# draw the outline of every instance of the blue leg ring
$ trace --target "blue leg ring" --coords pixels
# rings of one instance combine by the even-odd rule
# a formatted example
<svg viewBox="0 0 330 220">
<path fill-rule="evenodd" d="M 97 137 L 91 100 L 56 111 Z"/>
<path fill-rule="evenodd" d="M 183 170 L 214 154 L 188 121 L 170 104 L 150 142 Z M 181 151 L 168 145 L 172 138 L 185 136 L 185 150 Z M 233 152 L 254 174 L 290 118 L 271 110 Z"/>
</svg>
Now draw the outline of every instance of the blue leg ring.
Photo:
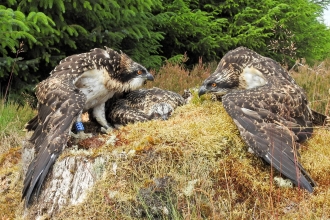
<svg viewBox="0 0 330 220">
<path fill-rule="evenodd" d="M 76 122 L 76 124 L 75 124 L 77 132 L 84 131 L 84 127 L 82 122 Z"/>
</svg>

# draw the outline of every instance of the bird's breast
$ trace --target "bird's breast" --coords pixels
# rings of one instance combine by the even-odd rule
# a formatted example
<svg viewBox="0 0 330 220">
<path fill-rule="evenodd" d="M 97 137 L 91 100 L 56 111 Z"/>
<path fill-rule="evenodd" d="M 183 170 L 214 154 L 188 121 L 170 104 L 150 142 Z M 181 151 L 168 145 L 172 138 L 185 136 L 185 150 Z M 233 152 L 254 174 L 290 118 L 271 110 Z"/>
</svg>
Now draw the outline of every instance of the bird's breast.
<svg viewBox="0 0 330 220">
<path fill-rule="evenodd" d="M 80 78 L 76 81 L 75 86 L 81 90 L 85 95 L 87 99 L 85 104 L 84 111 L 86 111 L 89 109 L 99 105 L 105 102 L 114 95 L 115 91 L 112 89 L 106 86 L 108 81 L 111 80 L 109 76 L 104 69 L 100 69 L 100 70 L 95 69 L 93 70 L 89 70 L 82 74 Z"/>
</svg>

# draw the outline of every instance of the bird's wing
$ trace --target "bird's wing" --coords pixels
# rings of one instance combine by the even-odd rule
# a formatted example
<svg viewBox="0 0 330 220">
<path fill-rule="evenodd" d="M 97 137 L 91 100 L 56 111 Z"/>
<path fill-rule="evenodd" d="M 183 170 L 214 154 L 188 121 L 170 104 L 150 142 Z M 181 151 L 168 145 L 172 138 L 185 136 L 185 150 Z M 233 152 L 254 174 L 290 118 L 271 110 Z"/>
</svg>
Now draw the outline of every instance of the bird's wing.
<svg viewBox="0 0 330 220">
<path fill-rule="evenodd" d="M 281 93 L 277 90 L 273 90 L 270 88 L 264 88 L 260 87 L 255 89 L 238 91 L 230 93 L 224 96 L 222 100 L 224 106 L 226 110 L 233 119 L 238 128 L 243 139 L 252 150 L 285 176 L 291 179 L 295 184 L 306 189 L 312 193 L 315 184 L 311 178 L 303 168 L 298 161 L 298 155 L 296 147 L 299 146 L 297 142 L 298 138 L 295 134 L 294 129 L 300 129 L 301 125 L 292 116 L 284 114 L 290 114 L 290 109 L 282 109 L 285 108 L 295 108 L 280 101 Z"/>
<path fill-rule="evenodd" d="M 312 110 L 313 118 L 313 124 L 319 126 L 329 126 L 328 122 L 330 118 L 330 117 L 314 110 Z"/>
<path fill-rule="evenodd" d="M 26 131 L 34 131 L 38 126 L 38 115 L 36 115 L 36 116 L 26 123 L 24 127 Z"/>
<path fill-rule="evenodd" d="M 169 104 L 174 108 L 185 104 L 185 102 L 184 98 L 180 95 L 174 92 L 157 88 L 158 87 L 155 87 L 151 89 L 141 89 L 130 92 L 125 98 L 125 99 L 129 101 L 129 105 L 133 107 L 146 110 L 154 104 L 157 103 L 165 102 Z M 145 105 L 147 104 L 148 106 Z"/>
<path fill-rule="evenodd" d="M 125 125 L 129 123 L 142 122 L 147 121 L 151 119 L 148 113 L 151 107 L 156 103 L 166 102 L 171 105 L 174 109 L 178 106 L 185 104 L 183 97 L 176 93 L 169 91 L 156 88 L 151 89 L 141 89 L 135 90 L 130 92 L 120 99 L 110 99 L 107 109 L 109 109 L 108 117 L 113 124 L 120 124 Z"/>
<path fill-rule="evenodd" d="M 112 50 L 108 52 L 102 49 L 98 48 L 94 48 L 88 52 L 79 54 L 75 54 L 67 57 L 60 61 L 60 63 L 49 73 L 53 76 L 62 75 L 66 75 L 70 74 L 76 77 L 80 75 L 86 71 L 94 69 L 99 69 L 102 67 L 106 68 L 109 72 L 109 68 L 112 68 L 112 70 L 117 70 L 119 65 L 120 60 L 113 58 L 120 56 L 117 52 Z"/>
<path fill-rule="evenodd" d="M 186 100 L 182 96 L 177 93 L 170 91 L 165 91 L 164 96 L 168 103 L 172 105 L 173 108 L 175 108 L 179 106 L 181 106 L 185 104 L 186 104 Z"/>
<path fill-rule="evenodd" d="M 137 108 L 131 108 L 133 107 L 127 104 L 127 100 L 123 99 L 119 99 L 114 103 L 110 106 L 110 110 L 108 114 L 108 117 L 113 125 L 114 124 L 126 125 L 130 123 L 140 122 L 144 122 L 149 120 L 149 117 L 139 109 Z"/>
<path fill-rule="evenodd" d="M 35 127 L 35 131 L 30 140 L 35 145 L 36 155 L 34 159 L 30 164 L 27 171 L 24 182 L 24 186 L 22 194 L 22 198 L 25 198 L 25 204 L 28 205 L 34 192 L 38 195 L 43 182 L 50 168 L 65 147 L 67 143 L 72 124 L 80 113 L 82 112 L 86 99 L 84 94 L 74 86 L 72 78 L 71 78 L 64 74 L 62 74 L 55 77 L 50 77 L 42 82 L 38 85 L 36 94 L 39 102 L 37 119 L 39 124 Z"/>
</svg>

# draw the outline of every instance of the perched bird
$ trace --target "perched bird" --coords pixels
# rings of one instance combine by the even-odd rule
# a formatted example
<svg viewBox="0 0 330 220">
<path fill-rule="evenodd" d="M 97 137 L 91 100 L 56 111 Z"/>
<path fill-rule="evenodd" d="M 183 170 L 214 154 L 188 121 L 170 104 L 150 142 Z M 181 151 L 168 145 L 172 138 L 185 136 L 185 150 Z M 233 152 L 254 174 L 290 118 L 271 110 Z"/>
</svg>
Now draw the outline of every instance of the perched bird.
<svg viewBox="0 0 330 220">
<path fill-rule="evenodd" d="M 310 192 L 313 192 L 313 188 L 316 184 L 298 161 L 299 157 L 297 150 L 300 142 L 304 141 L 311 136 L 313 131 L 312 124 L 312 113 L 309 107 L 306 95 L 302 88 L 298 86 L 290 75 L 275 61 L 269 58 L 262 56 L 252 50 L 242 47 L 240 47 L 229 52 L 222 58 L 215 71 L 210 77 L 205 80 L 199 90 L 199 96 L 209 92 L 218 95 L 222 95 L 222 102 L 228 114 L 232 117 L 240 132 L 241 137 L 257 156 L 262 158 L 277 170 L 292 181 L 296 185 L 306 189 Z"/>
<path fill-rule="evenodd" d="M 25 196 L 25 206 L 29 205 L 32 195 L 36 192 L 37 198 L 43 182 L 49 170 L 64 149 L 70 136 L 73 123 L 76 122 L 76 129 L 79 134 L 83 134 L 84 127 L 81 121 L 81 114 L 89 109 L 93 109 L 93 114 L 97 121 L 102 127 L 103 131 L 107 131 L 111 128 L 105 117 L 105 102 L 116 93 L 126 92 L 139 88 L 147 80 L 153 80 L 153 76 L 141 65 L 135 62 L 125 54 L 106 47 L 105 50 L 99 48 L 93 49 L 89 52 L 70 56 L 62 60 L 54 69 L 49 77 L 36 86 L 36 94 L 38 101 L 38 115 L 26 124 L 26 130 L 35 130 L 29 141 L 35 146 L 36 156 L 29 166 L 24 181 L 24 187 L 22 193 L 22 200 Z"/>
<path fill-rule="evenodd" d="M 155 87 L 151 89 L 141 89 L 129 92 L 121 98 L 116 100 L 110 100 L 109 111 L 107 114 L 109 121 L 116 125 L 125 125 L 129 123 L 142 122 L 150 120 L 157 119 L 167 120 L 171 115 L 175 109 L 177 107 L 185 104 L 185 99 L 180 95 L 176 93 L 171 91 L 164 90 Z"/>
</svg>

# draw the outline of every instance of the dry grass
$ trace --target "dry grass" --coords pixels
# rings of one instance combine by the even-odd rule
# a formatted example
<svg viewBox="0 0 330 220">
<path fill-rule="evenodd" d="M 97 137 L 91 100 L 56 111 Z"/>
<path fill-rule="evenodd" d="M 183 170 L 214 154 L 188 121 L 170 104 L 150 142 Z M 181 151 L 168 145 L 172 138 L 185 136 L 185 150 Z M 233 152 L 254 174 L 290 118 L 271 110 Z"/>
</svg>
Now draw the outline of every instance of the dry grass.
<svg viewBox="0 0 330 220">
<path fill-rule="evenodd" d="M 22 189 L 21 185 L 22 185 L 20 177 L 21 169 L 20 165 L 21 157 L 21 147 L 14 147 L 16 148 L 11 148 L 5 153 L 0 154 L 0 211 L 1 209 L 0 215 L 0 219 L 7 220 L 14 219 L 16 211 L 20 204 L 21 193 Z"/>
<path fill-rule="evenodd" d="M 158 72 L 152 71 L 151 72 L 155 77 L 155 81 L 147 83 L 147 88 L 158 87 L 164 89 L 173 91 L 183 95 L 184 90 L 187 89 L 193 88 L 199 85 L 216 69 L 217 63 L 214 62 L 203 65 L 202 58 L 199 59 L 199 63 L 192 68 L 192 70 L 188 70 L 185 66 L 185 63 L 188 59 L 186 55 L 177 63 L 168 62 L 160 68 Z"/>
<path fill-rule="evenodd" d="M 304 60 L 297 62 L 294 68 L 292 68 L 296 71 L 291 71 L 292 76 L 293 76 L 298 84 L 299 85 L 304 88 L 307 93 L 312 109 L 320 112 L 324 114 L 330 115 L 330 58 L 320 63 L 316 64 L 314 67 L 310 67 L 306 64 Z"/>
</svg>

